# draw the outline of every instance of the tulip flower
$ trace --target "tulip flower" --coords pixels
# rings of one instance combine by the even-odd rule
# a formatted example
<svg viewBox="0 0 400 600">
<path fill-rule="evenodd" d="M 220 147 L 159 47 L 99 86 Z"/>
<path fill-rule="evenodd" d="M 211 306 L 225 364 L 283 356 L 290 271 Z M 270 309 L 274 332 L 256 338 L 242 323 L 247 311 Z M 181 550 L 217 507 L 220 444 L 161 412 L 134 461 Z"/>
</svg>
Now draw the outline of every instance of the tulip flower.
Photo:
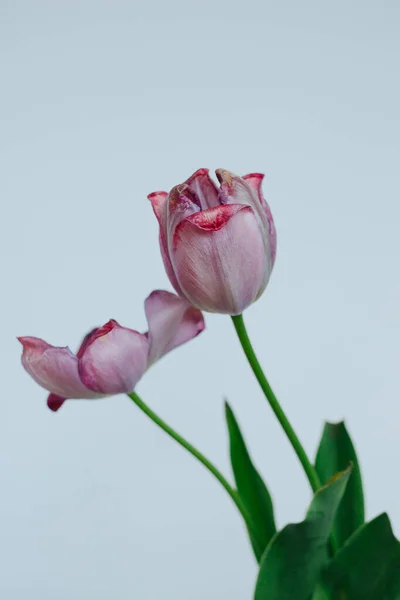
<svg viewBox="0 0 400 600">
<path fill-rule="evenodd" d="M 216 171 L 220 185 L 219 189 L 209 175 L 208 169 L 200 169 L 183 183 L 173 188 L 170 192 L 154 192 L 148 196 L 160 226 L 160 246 L 165 268 L 172 284 L 179 295 L 201 310 L 234 315 L 242 314 L 243 310 L 260 297 L 269 280 L 276 254 L 276 232 L 271 212 L 260 189 L 264 175 L 255 173 L 240 177 L 221 169 Z"/>
<path fill-rule="evenodd" d="M 66 399 L 94 399 L 116 394 L 132 392 L 146 370 L 166 353 L 193 338 L 205 328 L 203 315 L 186 300 L 166 291 L 157 290 L 152 292 L 145 302 L 145 310 L 149 331 L 143 334 L 131 329 L 120 326 L 115 320 L 111 320 L 103 326 L 95 329 L 86 335 L 76 355 L 72 353 L 68 347 L 55 347 L 36 337 L 18 337 L 23 346 L 22 363 L 25 369 L 37 383 L 50 392 L 47 402 L 50 410 L 57 411 Z"/>
</svg>

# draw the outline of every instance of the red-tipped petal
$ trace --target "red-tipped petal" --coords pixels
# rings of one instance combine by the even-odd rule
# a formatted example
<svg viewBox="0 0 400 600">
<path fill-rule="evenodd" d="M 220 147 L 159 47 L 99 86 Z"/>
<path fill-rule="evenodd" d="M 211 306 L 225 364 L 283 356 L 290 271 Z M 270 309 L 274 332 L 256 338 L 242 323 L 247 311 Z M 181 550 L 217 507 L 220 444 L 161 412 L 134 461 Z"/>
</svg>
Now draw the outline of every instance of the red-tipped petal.
<svg viewBox="0 0 400 600">
<path fill-rule="evenodd" d="M 266 249 L 270 256 L 271 265 L 273 265 L 276 253 L 276 231 L 271 212 L 262 194 L 261 186 L 263 174 L 254 173 L 241 177 L 223 169 L 218 169 L 216 172 L 221 185 L 220 192 L 223 202 L 230 203 L 247 205 L 253 208 L 260 221 L 265 233 L 264 238 Z"/>
<path fill-rule="evenodd" d="M 243 178 L 256 192 L 267 218 L 268 223 L 269 227 L 269 241 L 271 249 L 271 259 L 273 265 L 276 257 L 277 243 L 277 234 L 272 213 L 269 206 L 264 197 L 262 189 L 262 183 L 265 175 L 258 173 L 252 173 L 247 175 L 243 176 Z"/>
<path fill-rule="evenodd" d="M 242 178 L 249 183 L 254 190 L 256 191 L 260 198 L 261 200 L 262 196 L 262 183 L 264 178 L 264 174 L 258 173 L 249 173 L 251 174 L 244 175 Z"/>
<path fill-rule="evenodd" d="M 168 247 L 168 231 L 167 227 L 168 207 L 168 203 L 167 199 L 168 195 L 166 192 L 154 192 L 148 195 L 148 199 L 151 201 L 153 209 L 159 223 L 159 241 L 162 258 L 168 276 L 173 286 L 178 293 L 180 293 L 180 289 L 170 261 Z"/>
<path fill-rule="evenodd" d="M 145 310 L 149 328 L 149 341 L 150 345 L 149 364 L 152 364 L 162 356 L 173 349 L 195 337 L 204 330 L 205 326 L 204 319 L 201 311 L 195 308 L 186 300 L 164 290 L 154 290 L 145 301 Z"/>
<path fill-rule="evenodd" d="M 37 383 L 47 390 L 63 398 L 93 398 L 98 397 L 82 383 L 78 371 L 78 358 L 66 347 L 55 347 L 50 345 L 41 339 L 33 337 L 20 337 L 19 340 L 23 346 L 22 363 L 25 369 Z"/>
<path fill-rule="evenodd" d="M 79 361 L 79 373 L 82 380 L 88 388 L 96 392 L 106 394 L 115 394 L 132 392 L 145 371 L 148 363 L 149 343 L 146 336 L 136 331 L 122 327 L 115 321 L 111 320 L 106 325 L 99 329 L 86 346 L 85 350 Z"/>
<path fill-rule="evenodd" d="M 182 293 L 171 262 L 170 251 L 171 241 L 173 237 L 175 229 L 181 221 L 188 216 L 200 211 L 199 201 L 195 195 L 186 184 L 181 184 L 172 189 L 163 208 L 160 226 L 160 246 L 165 268 L 171 282 L 178 294 Z"/>
<path fill-rule="evenodd" d="M 161 224 L 161 218 L 163 206 L 167 198 L 168 193 L 164 191 L 160 191 L 158 192 L 154 192 L 148 195 L 148 198 L 152 204 L 153 210 L 160 224 Z"/>
<path fill-rule="evenodd" d="M 239 314 L 257 298 L 265 287 L 270 273 L 270 259 L 266 251 L 261 226 L 252 208 L 248 206 L 229 204 L 194 215 L 184 220 L 176 231 L 172 261 L 180 285 L 186 298 L 195 306 L 202 310 L 234 315 Z"/>
<path fill-rule="evenodd" d="M 63 405 L 66 400 L 66 398 L 61 397 L 55 394 L 50 393 L 47 400 L 47 405 L 50 410 L 54 412 L 58 411 L 61 406 Z"/>
</svg>

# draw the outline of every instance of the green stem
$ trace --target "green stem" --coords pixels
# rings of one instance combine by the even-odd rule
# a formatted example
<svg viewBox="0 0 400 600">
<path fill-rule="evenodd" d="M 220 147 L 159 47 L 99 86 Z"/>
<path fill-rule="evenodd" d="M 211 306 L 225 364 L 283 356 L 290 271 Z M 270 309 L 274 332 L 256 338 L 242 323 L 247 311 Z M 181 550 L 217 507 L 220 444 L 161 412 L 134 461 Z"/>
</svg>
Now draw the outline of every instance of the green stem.
<svg viewBox="0 0 400 600">
<path fill-rule="evenodd" d="M 301 443 L 277 399 L 265 375 L 254 351 L 246 329 L 242 315 L 232 316 L 233 323 L 247 359 L 260 386 L 273 411 L 282 427 L 303 467 L 312 489 L 315 493 L 321 487 L 321 483 L 317 473 L 314 467 L 309 460 L 305 451 Z"/>
<path fill-rule="evenodd" d="M 205 456 L 164 421 L 151 409 L 146 405 L 136 392 L 127 394 L 132 401 L 155 423 L 179 444 L 195 457 L 198 461 L 202 463 L 209 472 L 213 474 L 216 479 L 220 482 L 231 498 L 240 512 L 249 530 L 252 534 L 257 544 L 257 532 L 247 511 L 238 493 L 229 483 L 222 474 Z M 261 556 L 263 548 L 259 548 Z"/>
</svg>

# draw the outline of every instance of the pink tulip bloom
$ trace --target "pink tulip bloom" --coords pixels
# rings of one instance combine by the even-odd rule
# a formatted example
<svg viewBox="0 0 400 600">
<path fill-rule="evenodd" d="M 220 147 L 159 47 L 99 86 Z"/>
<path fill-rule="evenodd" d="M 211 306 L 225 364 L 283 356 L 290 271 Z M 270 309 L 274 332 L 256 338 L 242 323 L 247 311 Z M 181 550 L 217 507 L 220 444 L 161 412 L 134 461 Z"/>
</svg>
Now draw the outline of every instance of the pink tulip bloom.
<svg viewBox="0 0 400 600">
<path fill-rule="evenodd" d="M 220 185 L 219 189 L 210 177 L 207 169 L 199 169 L 185 182 L 173 188 L 170 192 L 153 192 L 149 197 L 160 226 L 160 246 L 165 268 L 172 284 L 179 295 L 201 310 L 237 315 L 261 296 L 269 280 L 276 254 L 276 232 L 271 212 L 262 194 L 261 186 L 264 175 L 256 173 L 240 177 L 221 169 L 216 171 Z"/>
<path fill-rule="evenodd" d="M 66 399 L 94 399 L 116 394 L 132 392 L 146 370 L 166 353 L 193 338 L 205 329 L 203 315 L 186 300 L 166 291 L 158 290 L 152 292 L 145 302 L 145 310 L 149 331 L 143 334 L 131 329 L 120 326 L 115 320 L 111 320 L 103 326 L 95 329 L 86 335 L 76 355 L 72 353 L 68 347 L 55 347 L 36 337 L 18 337 L 23 346 L 22 363 L 25 369 L 37 383 L 50 392 L 47 403 L 50 409 L 57 411 Z"/>
</svg>

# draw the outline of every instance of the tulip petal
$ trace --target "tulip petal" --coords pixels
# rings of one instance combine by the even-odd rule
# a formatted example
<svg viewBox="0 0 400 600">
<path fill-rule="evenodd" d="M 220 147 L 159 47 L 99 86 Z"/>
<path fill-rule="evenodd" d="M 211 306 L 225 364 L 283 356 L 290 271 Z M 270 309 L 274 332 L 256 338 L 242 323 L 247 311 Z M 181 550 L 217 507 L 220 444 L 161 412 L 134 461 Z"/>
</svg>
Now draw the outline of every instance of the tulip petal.
<svg viewBox="0 0 400 600">
<path fill-rule="evenodd" d="M 245 175 L 241 178 L 246 181 L 247 181 L 256 192 L 261 202 L 264 200 L 262 192 L 262 183 L 264 179 L 264 174 L 260 173 L 252 173 Z"/>
<path fill-rule="evenodd" d="M 216 173 L 221 185 L 220 190 L 221 202 L 231 204 L 241 204 L 251 206 L 260 220 L 266 232 L 269 236 L 270 225 L 266 210 L 266 203 L 262 195 L 260 196 L 258 189 L 254 185 L 254 178 L 249 181 L 243 178 L 223 169 L 217 169 Z M 269 211 L 270 218 L 272 216 Z"/>
<path fill-rule="evenodd" d="M 205 325 L 202 313 L 191 305 L 188 301 L 164 290 L 154 290 L 145 301 L 145 311 L 150 333 L 148 333 L 150 346 L 149 361 L 149 366 L 171 350 L 195 337 L 204 330 Z"/>
<path fill-rule="evenodd" d="M 82 380 L 87 387 L 96 392 L 107 394 L 127 393 L 132 392 L 145 371 L 148 363 L 149 343 L 146 335 L 130 329 L 122 327 L 114 320 L 110 320 L 107 324 L 95 331 L 86 345 L 83 354 L 79 360 L 79 373 Z"/>
<path fill-rule="evenodd" d="M 162 210 L 166 199 L 168 195 L 168 193 L 164 191 L 160 191 L 158 192 L 154 192 L 148 195 L 148 199 L 149 199 L 152 205 L 153 210 L 160 224 L 161 224 L 161 220 Z"/>
<path fill-rule="evenodd" d="M 216 174 L 221 186 L 220 189 L 221 199 L 223 203 L 238 204 L 252 206 L 258 215 L 260 209 L 260 204 L 258 196 L 253 187 L 249 183 L 245 182 L 243 178 L 232 173 L 224 169 L 217 169 Z"/>
<path fill-rule="evenodd" d="M 234 315 L 239 314 L 261 294 L 267 284 L 271 268 L 269 253 L 265 252 L 264 237 L 258 220 L 251 206 L 229 204 L 195 214 L 185 219 L 178 227 L 173 240 L 172 263 L 180 285 L 186 298 L 195 306 L 201 310 L 224 313 Z"/>
<path fill-rule="evenodd" d="M 169 200 L 167 200 L 168 194 L 165 192 L 153 192 L 147 196 L 152 205 L 156 217 L 159 223 L 159 243 L 164 266 L 171 283 L 178 294 L 182 293 L 176 277 L 169 257 L 168 246 L 168 235 L 167 224 L 169 216 Z M 192 204 L 188 199 L 181 198 L 175 187 L 171 192 L 172 196 L 172 205 L 171 210 L 176 209 L 174 214 L 178 214 L 182 211 L 182 218 L 194 211 L 191 207 L 185 211 L 185 206 Z M 178 188 L 182 186 L 175 186 Z"/>
<path fill-rule="evenodd" d="M 202 209 L 212 208 L 220 205 L 219 192 L 217 187 L 209 175 L 209 169 L 203 168 L 198 170 L 190 177 L 185 182 L 193 193 L 195 193 L 199 200 Z"/>
<path fill-rule="evenodd" d="M 47 404 L 48 408 L 54 412 L 56 412 L 63 405 L 66 400 L 66 398 L 64 398 L 55 394 L 50 393 L 47 400 Z"/>
<path fill-rule="evenodd" d="M 62 398 L 72 398 L 76 399 L 93 398 L 99 397 L 99 395 L 94 393 L 83 384 L 79 375 L 78 368 L 78 358 L 66 347 L 55 347 L 48 344 L 43 340 L 33 337 L 20 337 L 19 340 L 23 346 L 22 363 L 25 369 L 39 385 L 56 395 Z"/>
<path fill-rule="evenodd" d="M 276 257 L 277 243 L 277 234 L 272 213 L 269 206 L 264 197 L 262 190 L 262 182 L 264 178 L 264 175 L 259 173 L 252 173 L 247 175 L 243 176 L 243 180 L 245 180 L 256 192 L 266 215 L 269 227 L 269 241 L 271 249 L 271 259 L 273 265 Z"/>
<path fill-rule="evenodd" d="M 175 228 L 184 220 L 184 219 L 193 214 L 200 212 L 201 208 L 199 199 L 186 183 L 173 187 L 169 194 L 165 209 L 165 219 L 164 224 L 166 224 L 166 238 L 168 241 L 168 247 Z"/>
<path fill-rule="evenodd" d="M 161 254 L 166 272 L 169 279 L 176 292 L 180 295 L 182 293 L 177 279 L 173 269 L 167 248 L 167 243 L 163 232 L 160 226 L 159 242 Z"/>
</svg>

